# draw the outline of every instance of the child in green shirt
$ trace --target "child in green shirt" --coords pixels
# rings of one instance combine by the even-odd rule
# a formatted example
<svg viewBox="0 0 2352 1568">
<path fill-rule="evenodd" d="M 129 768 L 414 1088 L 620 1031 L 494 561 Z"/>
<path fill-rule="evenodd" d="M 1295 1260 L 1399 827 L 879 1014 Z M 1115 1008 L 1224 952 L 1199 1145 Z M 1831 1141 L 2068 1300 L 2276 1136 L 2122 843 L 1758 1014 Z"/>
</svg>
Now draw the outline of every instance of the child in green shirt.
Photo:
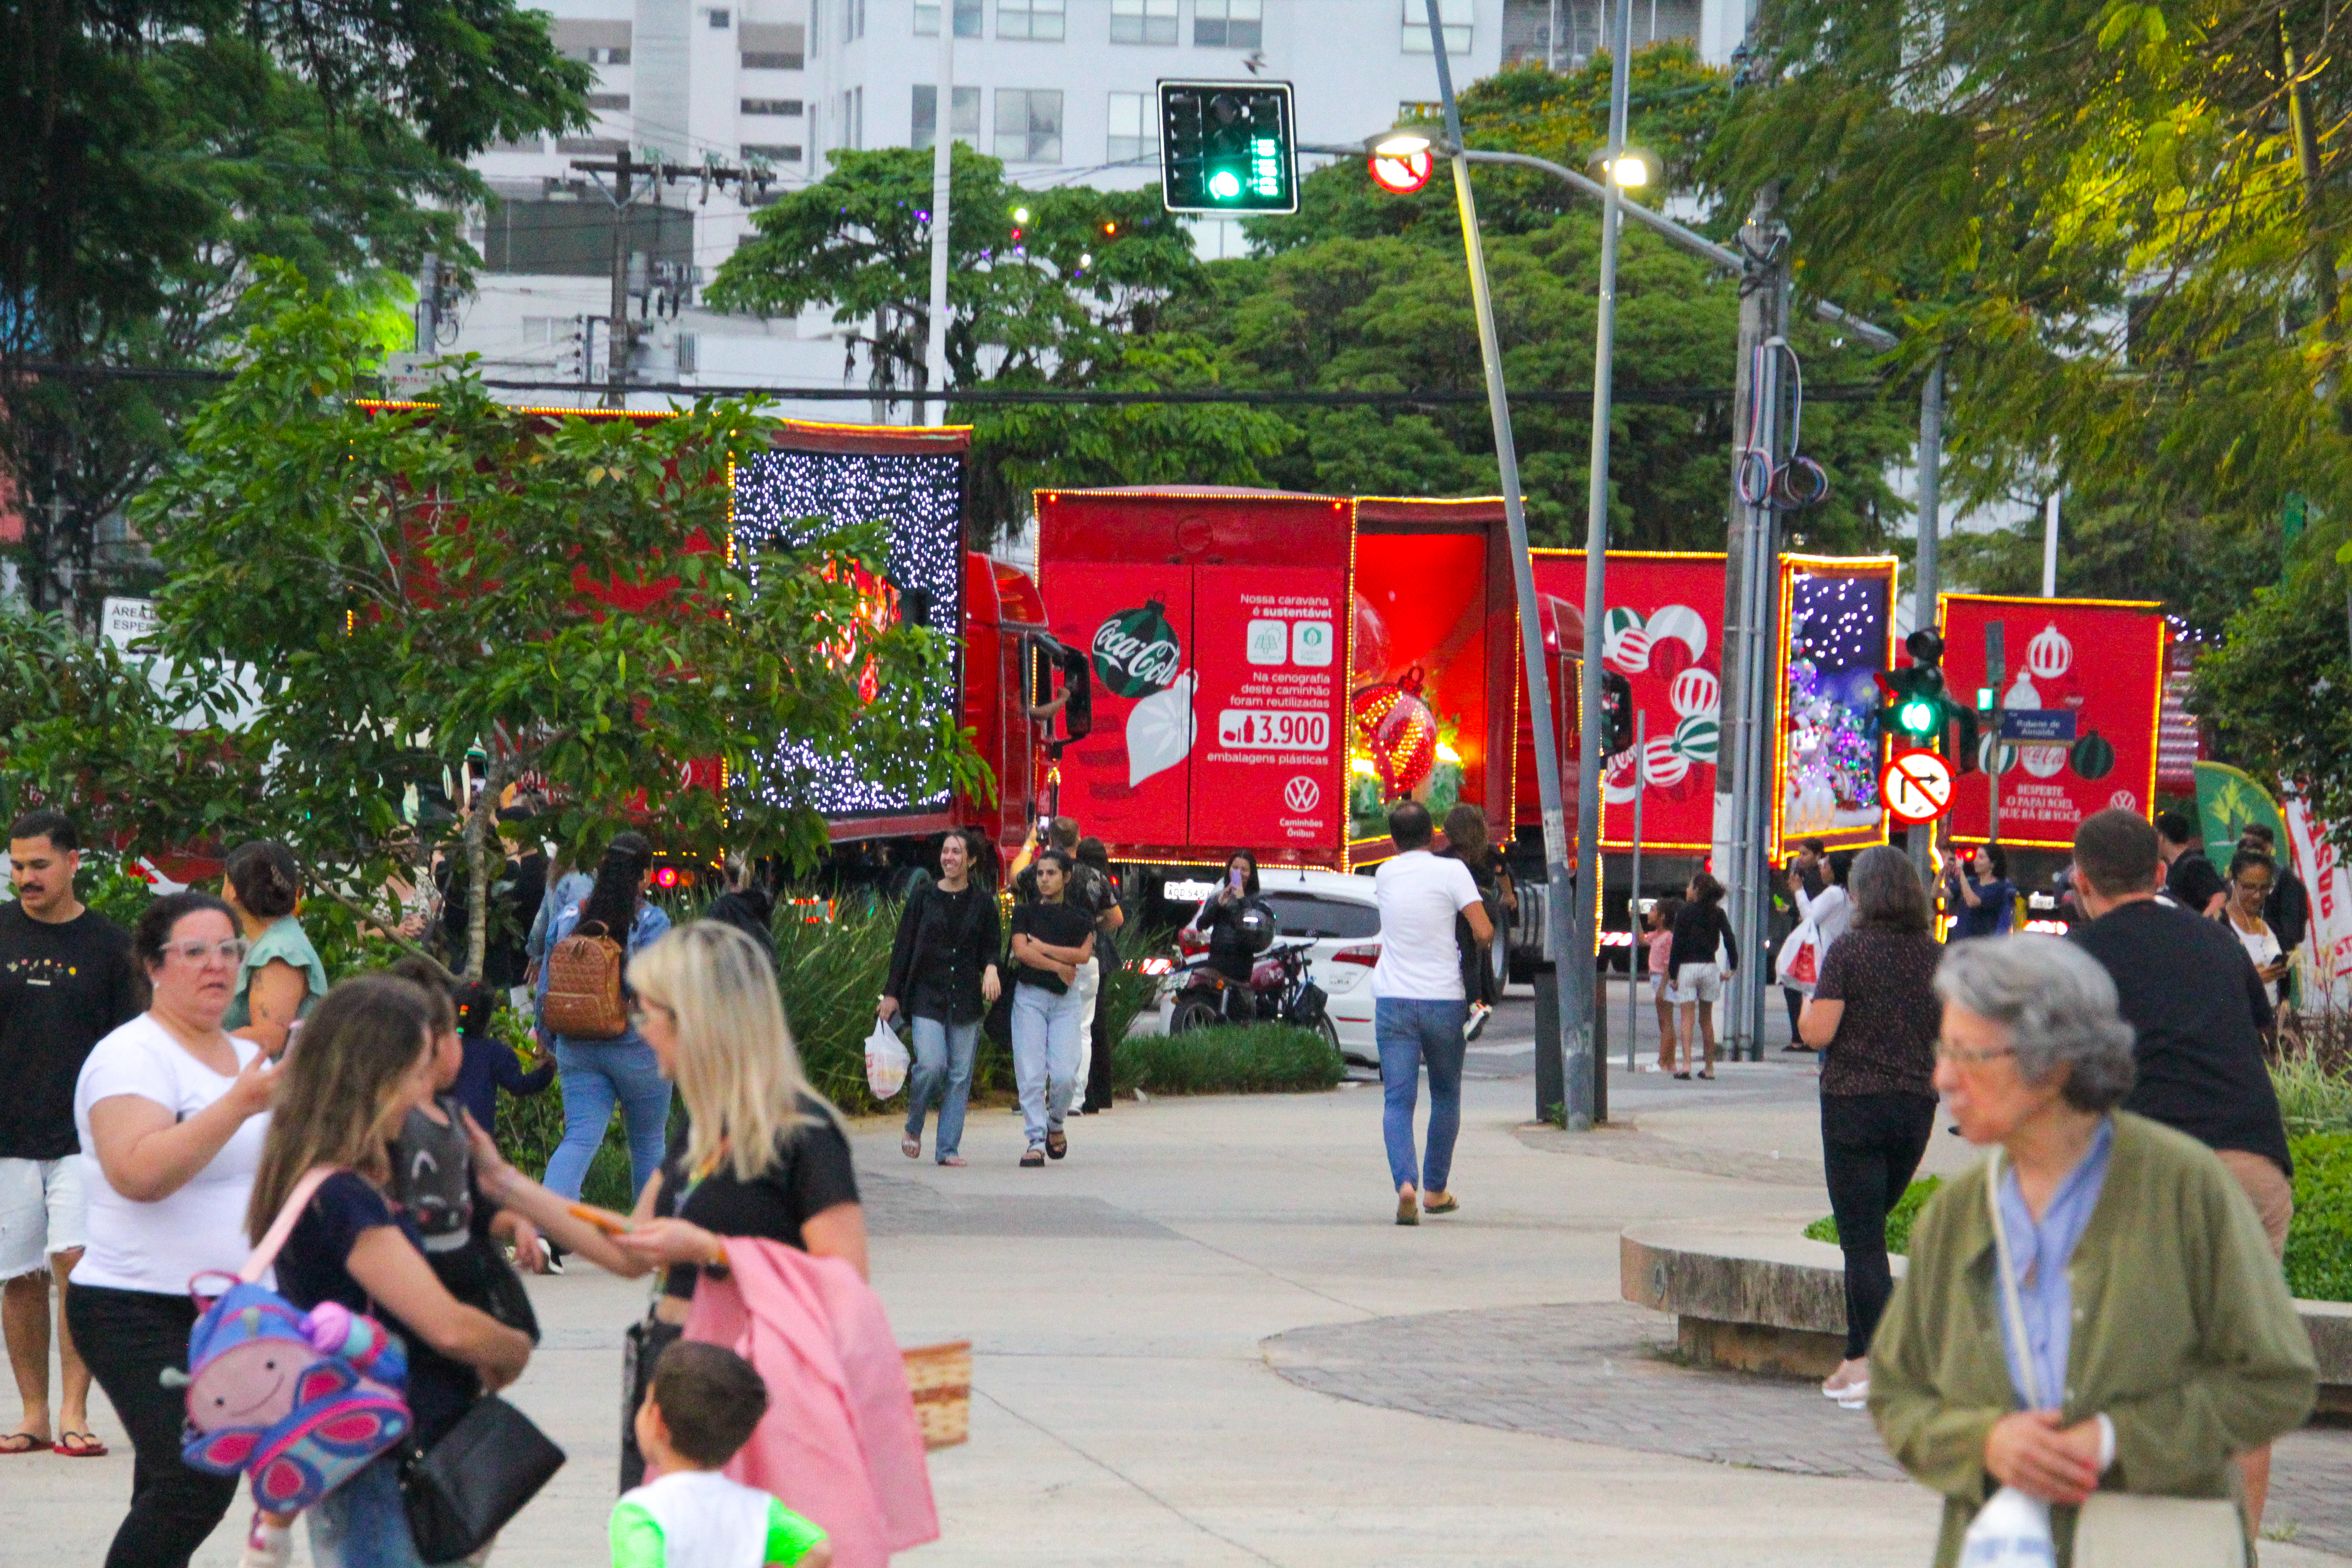
<svg viewBox="0 0 2352 1568">
<path fill-rule="evenodd" d="M 720 1346 L 681 1341 L 662 1352 L 645 1401 L 634 1417 L 635 1437 L 651 1479 L 621 1496 L 610 1521 L 613 1568 L 829 1568 L 833 1552 L 822 1529 L 772 1497 L 719 1473 L 750 1437 L 767 1410 L 767 1390 L 754 1367 Z"/>
</svg>

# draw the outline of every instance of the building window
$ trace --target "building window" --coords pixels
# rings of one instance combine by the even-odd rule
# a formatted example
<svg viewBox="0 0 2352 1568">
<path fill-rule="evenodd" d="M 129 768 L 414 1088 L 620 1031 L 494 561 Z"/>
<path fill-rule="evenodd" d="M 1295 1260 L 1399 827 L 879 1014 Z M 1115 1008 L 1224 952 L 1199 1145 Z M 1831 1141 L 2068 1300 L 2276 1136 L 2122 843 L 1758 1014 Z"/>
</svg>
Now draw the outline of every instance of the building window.
<svg viewBox="0 0 2352 1568">
<path fill-rule="evenodd" d="M 995 129 L 992 150 L 995 156 L 1009 162 L 1058 163 L 1062 155 L 1062 94 L 1059 90 L 999 89 L 996 94 Z"/>
<path fill-rule="evenodd" d="M 631 60 L 632 24 L 626 21 L 609 21 L 558 18 L 551 24 L 551 37 L 558 52 L 566 58 L 601 66 L 626 66 Z"/>
<path fill-rule="evenodd" d="M 562 137 L 557 140 L 558 153 L 586 156 L 614 156 L 626 153 L 630 145 L 624 140 L 601 138 Z"/>
<path fill-rule="evenodd" d="M 863 132 L 863 89 L 861 86 L 843 91 L 838 104 L 839 130 L 838 145 L 852 150 L 862 149 L 865 145 Z"/>
<path fill-rule="evenodd" d="M 586 98 L 587 105 L 591 110 L 607 111 L 626 111 L 630 106 L 630 95 L 624 93 L 591 93 Z"/>
<path fill-rule="evenodd" d="M 745 22 L 739 31 L 740 63 L 744 69 L 799 70 L 804 68 L 804 31 L 800 24 L 767 24 Z"/>
<path fill-rule="evenodd" d="M 1065 38 L 1065 0 L 998 0 L 998 35 L 999 38 L 1056 41 Z"/>
<path fill-rule="evenodd" d="M 1113 92 L 1108 95 L 1107 163 L 1118 163 L 1150 160 L 1156 161 L 1159 150 L 1157 98 L 1153 93 Z"/>
<path fill-rule="evenodd" d="M 1171 46 L 1178 42 L 1178 0 L 1111 0 L 1110 39 L 1113 43 Z"/>
<path fill-rule="evenodd" d="M 1471 48 L 1474 0 L 1438 0 L 1441 21 L 1448 56 L 1466 55 Z M 1410 54 L 1433 54 L 1424 0 L 1402 0 L 1402 42 L 1403 52 Z"/>
<path fill-rule="evenodd" d="M 731 25 L 731 14 L 729 9 L 710 9 L 707 14 L 708 26 L 713 30 L 727 30 Z"/>
<path fill-rule="evenodd" d="M 1261 47 L 1263 0 L 1197 0 L 1193 44 L 1197 47 L 1255 49 Z M 1419 4 L 1419 0 L 1408 0 L 1408 6 Z"/>
<path fill-rule="evenodd" d="M 959 38 L 980 38 L 982 35 L 982 0 L 954 0 L 955 36 Z M 938 37 L 940 7 L 938 4 L 924 4 L 919 0 L 914 6 L 914 34 L 923 37 Z"/>
<path fill-rule="evenodd" d="M 745 158 L 758 159 L 772 163 L 798 163 L 803 157 L 803 148 L 798 144 L 771 143 L 743 143 L 740 150 Z"/>
<path fill-rule="evenodd" d="M 588 63 L 603 66 L 625 66 L 631 63 L 631 51 L 629 47 L 596 47 L 592 46 L 583 52 Z"/>
<path fill-rule="evenodd" d="M 982 88 L 959 86 L 953 89 L 950 138 L 976 147 L 981 141 Z M 918 150 L 928 149 L 935 144 L 937 120 L 937 91 L 935 84 L 915 84 L 912 89 L 912 112 L 910 146 Z"/>
<path fill-rule="evenodd" d="M 842 24 L 841 37 L 845 43 L 862 38 L 866 33 L 866 10 L 865 0 L 842 0 L 841 10 Z"/>
<path fill-rule="evenodd" d="M 751 116 L 801 116 L 803 112 L 803 102 L 799 100 L 755 98 L 744 98 L 740 100 L 740 114 Z"/>
<path fill-rule="evenodd" d="M 488 150 L 494 153 L 540 154 L 545 152 L 544 139 L 541 136 L 534 135 L 524 138 L 517 139 L 502 139 L 493 142 Z"/>
</svg>

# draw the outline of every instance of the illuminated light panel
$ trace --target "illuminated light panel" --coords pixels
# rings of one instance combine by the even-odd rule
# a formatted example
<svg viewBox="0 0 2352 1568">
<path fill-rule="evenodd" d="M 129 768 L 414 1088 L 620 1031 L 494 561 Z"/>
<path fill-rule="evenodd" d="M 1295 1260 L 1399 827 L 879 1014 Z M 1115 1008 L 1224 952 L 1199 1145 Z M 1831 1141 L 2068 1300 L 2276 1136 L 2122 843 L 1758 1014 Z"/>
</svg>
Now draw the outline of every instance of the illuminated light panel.
<svg viewBox="0 0 2352 1568">
<path fill-rule="evenodd" d="M 925 624 L 954 647 L 950 678 L 928 700 L 937 711 L 956 712 L 961 689 L 962 458 L 955 454 L 839 454 L 779 450 L 751 457 L 735 471 L 734 540 L 745 552 L 804 545 L 819 532 L 809 519 L 836 527 L 884 519 L 891 524 L 886 575 L 902 593 L 921 589 L 931 600 Z M 776 743 L 768 759 L 775 778 L 762 792 L 772 805 L 803 799 L 829 817 L 882 815 L 946 808 L 949 791 L 919 799 L 857 776 L 845 758 L 818 755 L 812 747 L 787 738 Z M 756 594 L 760 571 L 755 562 L 746 568 Z"/>
</svg>

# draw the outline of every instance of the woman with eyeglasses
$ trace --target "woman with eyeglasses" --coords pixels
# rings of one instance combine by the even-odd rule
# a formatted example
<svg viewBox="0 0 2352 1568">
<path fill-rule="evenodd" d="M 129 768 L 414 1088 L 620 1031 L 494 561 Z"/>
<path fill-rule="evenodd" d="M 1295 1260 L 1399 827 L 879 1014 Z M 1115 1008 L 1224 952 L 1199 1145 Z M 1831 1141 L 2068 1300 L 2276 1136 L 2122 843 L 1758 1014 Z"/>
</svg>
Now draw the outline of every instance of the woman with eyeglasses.
<svg viewBox="0 0 2352 1568">
<path fill-rule="evenodd" d="M 223 1517 L 236 1491 L 236 1478 L 209 1475 L 182 1463 L 183 1394 L 161 1381 L 166 1372 L 184 1373 L 190 1333 L 197 1316 L 188 1285 L 200 1272 L 236 1272 L 250 1251 L 243 1222 L 267 1133 L 276 1068 L 261 1046 L 222 1026 L 249 949 L 230 905 L 206 893 L 181 892 L 154 900 L 136 922 L 131 950 L 152 991 L 150 1009 L 98 1042 L 79 1073 L 74 1102 L 89 1198 L 86 1252 L 72 1276 L 67 1312 L 75 1342 L 125 1426 L 136 1452 L 131 1506 L 106 1558 L 107 1568 L 182 1568 Z"/>
<path fill-rule="evenodd" d="M 2247 953 L 2265 988 L 2274 1016 L 2280 1007 L 2282 983 L 2290 967 L 2279 939 L 2263 914 L 2277 877 L 2276 864 L 2269 856 L 2242 848 L 2235 853 L 2229 866 L 2230 895 L 2221 915 Z"/>
</svg>

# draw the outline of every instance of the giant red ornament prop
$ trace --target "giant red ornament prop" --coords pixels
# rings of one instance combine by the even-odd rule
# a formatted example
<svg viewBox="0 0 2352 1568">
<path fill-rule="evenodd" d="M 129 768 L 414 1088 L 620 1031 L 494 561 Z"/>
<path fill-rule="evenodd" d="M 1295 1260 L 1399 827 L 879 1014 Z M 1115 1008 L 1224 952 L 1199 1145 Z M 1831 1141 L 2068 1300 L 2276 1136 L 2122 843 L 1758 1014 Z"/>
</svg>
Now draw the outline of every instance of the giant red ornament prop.
<svg viewBox="0 0 2352 1568">
<path fill-rule="evenodd" d="M 1423 697 L 1422 668 L 1414 665 L 1393 683 L 1372 684 L 1358 690 L 1351 700 L 1352 716 L 1359 735 L 1370 752 L 1386 795 L 1391 798 L 1412 792 L 1428 779 L 1434 767 L 1438 733 L 1437 719 Z"/>
</svg>

